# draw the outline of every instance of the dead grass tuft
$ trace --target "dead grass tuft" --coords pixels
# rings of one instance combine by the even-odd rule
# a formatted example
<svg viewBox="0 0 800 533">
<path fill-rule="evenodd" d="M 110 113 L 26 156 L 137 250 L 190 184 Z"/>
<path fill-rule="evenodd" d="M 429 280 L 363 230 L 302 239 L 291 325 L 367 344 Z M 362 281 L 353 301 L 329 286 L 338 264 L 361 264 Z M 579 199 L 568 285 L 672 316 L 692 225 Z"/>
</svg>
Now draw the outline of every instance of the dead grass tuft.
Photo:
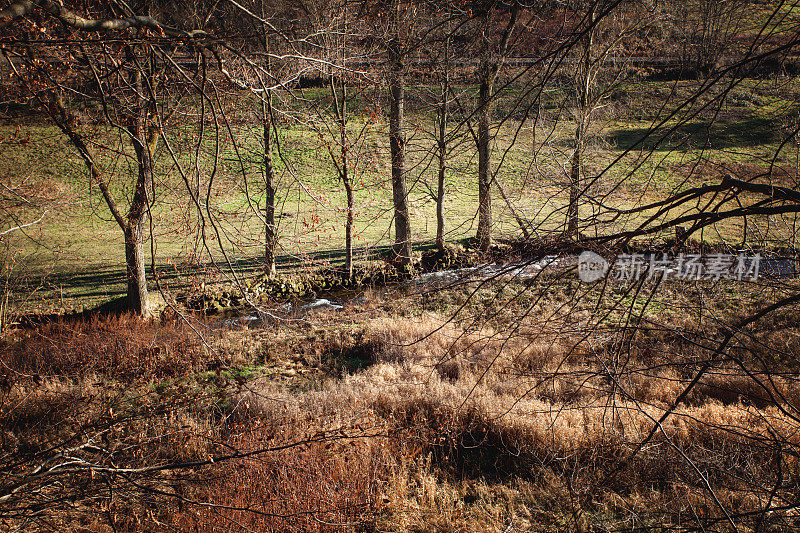
<svg viewBox="0 0 800 533">
<path fill-rule="evenodd" d="M 247 456 L 204 469 L 198 479 L 182 486 L 176 512 L 167 521 L 179 530 L 212 531 L 239 529 L 262 531 L 371 531 L 387 500 L 384 490 L 390 467 L 399 459 L 385 433 L 369 419 L 338 426 L 336 431 L 321 428 L 316 421 L 297 410 L 280 408 L 269 411 L 260 411 L 257 419 L 241 414 L 224 441 L 224 447 Z"/>
</svg>

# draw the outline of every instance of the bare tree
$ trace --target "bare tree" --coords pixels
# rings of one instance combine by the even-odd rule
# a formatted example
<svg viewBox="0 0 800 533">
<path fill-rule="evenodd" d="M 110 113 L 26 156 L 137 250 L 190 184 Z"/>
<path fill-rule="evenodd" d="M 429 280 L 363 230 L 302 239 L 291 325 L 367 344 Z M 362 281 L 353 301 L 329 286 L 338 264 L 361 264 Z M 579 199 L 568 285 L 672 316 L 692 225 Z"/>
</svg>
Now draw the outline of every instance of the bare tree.
<svg viewBox="0 0 800 533">
<path fill-rule="evenodd" d="M 32 52 L 43 52 L 49 43 L 42 41 L 37 49 L 27 49 L 24 40 L 12 41 L 4 51 L 12 64 L 19 81 L 42 106 L 53 121 L 66 136 L 88 169 L 92 180 L 99 188 L 110 212 L 124 234 L 127 277 L 127 305 L 143 317 L 149 314 L 149 304 L 145 262 L 144 240 L 147 218 L 153 201 L 154 187 L 154 165 L 153 154 L 160 135 L 159 128 L 157 92 L 163 87 L 160 77 L 165 71 L 165 61 L 159 57 L 160 49 L 146 41 L 138 42 L 130 36 L 137 32 L 157 32 L 176 38 L 192 38 L 203 33 L 186 32 L 161 24 L 152 17 L 136 15 L 126 7 L 119 19 L 113 9 L 110 18 L 88 19 L 57 4 L 43 0 L 39 2 L 16 2 L 0 13 L 0 19 L 9 18 L 9 22 L 39 10 L 48 17 L 45 36 L 54 40 L 58 45 L 50 47 L 51 57 L 36 57 Z M 84 93 L 89 90 L 102 104 L 104 118 L 110 127 L 124 133 L 134 153 L 135 175 L 131 177 L 132 189 L 126 213 L 114 194 L 109 179 L 86 133 L 82 131 L 77 117 L 70 111 L 65 94 L 71 92 Z M 82 38 L 92 31 L 109 32 L 122 32 L 124 45 L 113 50 Z M 54 67 L 56 60 L 67 62 L 80 76 L 77 81 L 63 78 Z M 78 31 L 67 40 L 68 45 L 55 56 L 51 54 L 59 49 L 59 38 L 69 33 L 70 28 Z M 16 41 L 21 48 L 12 47 Z"/>
<path fill-rule="evenodd" d="M 430 127 L 424 118 L 416 123 L 416 127 L 424 133 L 424 139 L 432 143 L 432 147 L 420 146 L 424 159 L 430 158 L 430 166 L 435 165 L 436 174 L 434 180 L 422 182 L 436 207 L 436 245 L 439 250 L 444 250 L 447 221 L 444 204 L 446 195 L 446 178 L 449 170 L 448 161 L 464 124 L 453 120 L 452 112 L 455 102 L 452 71 L 459 65 L 459 58 L 453 42 L 457 35 L 457 28 L 464 25 L 466 18 L 464 13 L 448 4 L 437 6 L 440 10 L 431 12 L 429 16 L 435 20 L 430 24 L 434 27 L 423 36 L 417 46 L 421 51 L 430 67 L 429 75 L 425 77 L 426 82 L 430 78 L 431 89 L 424 86 L 416 88 L 426 105 L 425 112 L 429 109 L 433 111 L 434 118 Z M 424 174 L 429 165 L 422 164 Z"/>
<path fill-rule="evenodd" d="M 573 149 L 568 168 L 568 180 L 569 196 L 565 224 L 565 234 L 571 239 L 580 240 L 580 207 L 586 200 L 587 188 L 584 179 L 587 142 L 593 122 L 593 114 L 607 96 L 625 80 L 628 50 L 625 41 L 630 40 L 640 44 L 644 39 L 636 38 L 637 32 L 643 33 L 655 23 L 641 16 L 648 7 L 636 2 L 631 2 L 620 5 L 599 1 L 591 1 L 575 12 L 576 21 L 573 34 L 567 38 L 572 43 L 565 48 L 573 53 L 575 65 L 573 72 L 574 99 L 573 110 L 574 125 Z M 614 55 L 613 66 L 608 65 L 608 58 Z"/>
<path fill-rule="evenodd" d="M 569 202 L 567 212 L 566 234 L 572 238 L 580 240 L 578 227 L 579 221 L 579 205 L 581 189 L 581 175 L 583 171 L 583 157 L 590 119 L 593 108 L 596 104 L 597 89 L 595 88 L 597 72 L 602 63 L 602 57 L 593 57 L 594 51 L 598 4 L 591 2 L 584 16 L 585 24 L 575 76 L 576 98 L 574 149 L 570 164 L 569 179 Z"/>
<path fill-rule="evenodd" d="M 125 251 L 127 275 L 127 292 L 128 306 L 142 316 L 147 316 L 150 312 L 146 274 L 144 240 L 145 226 L 150 206 L 151 192 L 153 188 L 153 159 L 152 152 L 158 139 L 157 130 L 152 123 L 151 108 L 146 99 L 141 95 L 145 94 L 140 72 L 136 68 L 128 80 L 137 92 L 135 108 L 127 119 L 127 124 L 122 126 L 130 137 L 136 159 L 136 177 L 134 181 L 134 191 L 128 206 L 127 214 L 123 215 L 120 205 L 113 195 L 109 186 L 108 179 L 103 173 L 87 140 L 76 127 L 76 120 L 63 103 L 63 99 L 58 90 L 53 91 L 46 100 L 41 99 L 51 118 L 69 139 L 89 170 L 93 181 L 98 185 L 105 201 L 115 220 L 122 230 L 125 237 Z"/>
<path fill-rule="evenodd" d="M 389 132 L 395 229 L 395 239 L 394 252 L 401 268 L 409 268 L 412 259 L 410 218 L 408 202 L 408 189 L 406 179 L 404 119 L 405 90 L 404 79 L 405 36 L 408 22 L 403 0 L 391 0 L 390 25 L 387 45 L 390 113 L 389 120 Z"/>
<path fill-rule="evenodd" d="M 340 135 L 339 139 L 340 149 L 340 163 L 337 167 L 338 173 L 346 192 L 346 204 L 345 269 L 348 280 L 353 280 L 353 233 L 355 204 L 352 179 L 348 162 L 351 145 L 347 133 L 347 87 L 346 82 L 342 77 L 339 90 L 336 86 L 336 79 L 332 77 L 330 83 L 331 93 L 334 100 L 334 108 Z"/>
<path fill-rule="evenodd" d="M 491 120 L 492 108 L 495 97 L 494 85 L 507 54 L 510 41 L 516 26 L 521 4 L 515 1 L 510 7 L 506 24 L 499 42 L 495 45 L 492 41 L 492 35 L 494 19 L 493 15 L 497 5 L 493 3 L 483 8 L 480 31 L 480 61 L 478 69 L 478 95 L 476 104 L 478 119 L 476 144 L 478 152 L 478 219 L 477 238 L 479 250 L 488 252 L 492 242 L 492 209 L 491 188 L 492 182 L 491 155 Z M 497 45 L 497 52 L 493 50 Z"/>
<path fill-rule="evenodd" d="M 265 259 L 264 270 L 269 279 L 276 275 L 276 257 L 277 237 L 275 212 L 276 188 L 275 172 L 272 157 L 272 131 L 276 126 L 274 118 L 273 101 L 273 84 L 271 64 L 270 33 L 266 20 L 264 0 L 259 0 L 261 17 L 264 21 L 260 26 L 265 65 L 265 72 L 261 80 L 262 84 L 261 117 L 263 136 L 263 179 L 265 195 L 264 219 L 265 237 Z"/>
<path fill-rule="evenodd" d="M 437 221 L 436 238 L 436 245 L 440 250 L 444 250 L 445 246 L 444 234 L 445 230 L 444 202 L 445 196 L 445 180 L 447 169 L 447 150 L 448 146 L 447 139 L 450 102 L 450 55 L 451 35 L 448 31 L 445 37 L 441 71 L 441 89 L 437 115 L 438 124 L 437 135 L 437 160 L 438 164 L 437 173 L 436 214 Z"/>
</svg>

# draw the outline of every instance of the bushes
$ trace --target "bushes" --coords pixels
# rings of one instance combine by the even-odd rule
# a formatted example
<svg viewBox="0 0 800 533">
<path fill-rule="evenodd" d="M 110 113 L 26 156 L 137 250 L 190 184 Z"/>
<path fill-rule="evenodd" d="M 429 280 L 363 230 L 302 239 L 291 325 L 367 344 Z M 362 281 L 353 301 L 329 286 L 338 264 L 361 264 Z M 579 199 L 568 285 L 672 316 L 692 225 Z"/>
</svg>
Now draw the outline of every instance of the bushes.
<svg viewBox="0 0 800 533">
<path fill-rule="evenodd" d="M 59 530 L 130 531 L 158 529 L 148 517 L 160 506 L 169 473 L 159 471 L 135 473 L 139 469 L 176 462 L 201 460 L 214 453 L 221 429 L 214 416 L 216 397 L 200 384 L 185 378 L 203 362 L 199 339 L 190 326 L 178 321 L 151 322 L 125 315 L 87 320 L 61 321 L 14 333 L 2 346 L 3 385 L 0 395 L 0 520 L 15 519 L 22 530 L 35 530 L 37 525 Z"/>
<path fill-rule="evenodd" d="M 309 434 L 313 428 L 297 418 L 283 420 L 278 436 L 255 420 L 245 424 L 225 441 L 226 448 L 248 454 L 269 448 L 290 445 L 286 449 L 261 453 L 213 466 L 204 470 L 196 481 L 187 483 L 183 490 L 191 501 L 209 503 L 185 506 L 185 511 L 173 514 L 170 522 L 180 530 L 219 531 L 238 529 L 268 532 L 301 531 L 331 532 L 372 530 L 383 503 L 380 490 L 394 461 L 387 440 L 378 438 L 358 438 L 364 432 L 352 427 L 341 430 L 354 435 L 353 439 L 343 439 L 341 433 L 327 436 Z M 291 442 L 301 443 L 292 447 Z"/>
<path fill-rule="evenodd" d="M 94 373 L 122 379 L 178 377 L 186 374 L 202 362 L 200 340 L 190 326 L 178 318 L 161 322 L 143 321 L 131 314 L 93 318 L 89 320 L 60 320 L 32 330 L 20 332 L 5 345 L 2 357 L 7 367 L 15 372 L 35 376 L 83 376 Z"/>
</svg>

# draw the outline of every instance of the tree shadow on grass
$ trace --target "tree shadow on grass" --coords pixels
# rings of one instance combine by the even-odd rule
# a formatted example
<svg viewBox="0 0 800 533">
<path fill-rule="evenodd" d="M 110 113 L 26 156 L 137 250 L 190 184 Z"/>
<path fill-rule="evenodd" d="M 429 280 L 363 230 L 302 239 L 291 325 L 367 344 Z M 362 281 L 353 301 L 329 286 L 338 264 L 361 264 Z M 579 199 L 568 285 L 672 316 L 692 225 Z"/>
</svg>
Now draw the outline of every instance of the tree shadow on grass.
<svg viewBox="0 0 800 533">
<path fill-rule="evenodd" d="M 669 151 L 700 148 L 715 149 L 746 149 L 773 143 L 779 136 L 774 120 L 763 118 L 753 117 L 748 119 L 733 121 L 719 120 L 712 123 L 704 122 L 691 122 L 674 127 L 664 127 L 654 131 L 647 128 L 619 129 L 608 134 L 607 139 L 621 150 Z"/>
<path fill-rule="evenodd" d="M 95 267 L 65 272 L 51 273 L 45 276 L 10 280 L 10 288 L 18 294 L 33 294 L 36 301 L 49 304 L 42 307 L 60 307 L 52 304 L 61 300 L 92 302 L 103 302 L 86 312 L 105 314 L 111 312 L 122 312 L 126 310 L 127 270 L 122 266 L 99 268 Z M 179 291 L 188 288 L 199 278 L 205 277 L 204 282 L 209 285 L 231 281 L 223 274 L 228 271 L 228 263 L 224 261 L 206 262 L 176 266 L 170 263 L 162 263 L 157 266 L 158 281 L 153 277 L 151 265 L 147 265 L 148 288 L 152 291 L 157 290 L 159 282 L 166 290 Z M 300 272 L 309 265 L 318 266 L 343 264 L 345 256 L 344 248 L 310 252 L 301 256 L 288 254 L 281 255 L 276 258 L 279 273 Z M 264 262 L 262 257 L 250 257 L 231 261 L 230 265 L 238 275 L 246 279 L 264 272 Z M 391 250 L 391 245 L 369 247 L 369 255 L 378 257 Z M 358 257 L 365 256 L 368 249 L 362 248 L 353 252 Z M 5 290 L 4 283 L 0 280 L 0 289 Z M 427 245 L 419 245 L 417 249 L 424 249 Z"/>
</svg>

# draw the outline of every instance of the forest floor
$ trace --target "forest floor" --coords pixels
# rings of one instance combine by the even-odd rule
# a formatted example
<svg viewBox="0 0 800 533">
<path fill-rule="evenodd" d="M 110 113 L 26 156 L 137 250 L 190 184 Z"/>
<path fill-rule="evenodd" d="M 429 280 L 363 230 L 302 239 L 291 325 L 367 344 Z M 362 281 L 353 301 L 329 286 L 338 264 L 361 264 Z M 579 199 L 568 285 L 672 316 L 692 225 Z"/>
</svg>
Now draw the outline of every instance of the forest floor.
<svg viewBox="0 0 800 533">
<path fill-rule="evenodd" d="M 582 284 L 571 275 L 552 273 L 524 283 L 514 278 L 424 291 L 369 289 L 338 311 L 315 311 L 296 318 L 248 327 L 170 314 L 150 323 L 125 316 L 67 320 L 13 332 L 3 340 L 2 471 L 5 486 L 18 487 L 0 506 L 0 521 L 26 530 L 125 531 L 213 530 L 302 531 L 580 531 L 687 530 L 727 531 L 731 520 L 743 531 L 793 532 L 798 526 L 798 485 L 800 330 L 796 305 L 780 309 L 745 328 L 722 357 L 711 357 L 730 323 L 798 290 L 796 279 L 769 283 L 672 281 L 641 286 Z"/>
</svg>

